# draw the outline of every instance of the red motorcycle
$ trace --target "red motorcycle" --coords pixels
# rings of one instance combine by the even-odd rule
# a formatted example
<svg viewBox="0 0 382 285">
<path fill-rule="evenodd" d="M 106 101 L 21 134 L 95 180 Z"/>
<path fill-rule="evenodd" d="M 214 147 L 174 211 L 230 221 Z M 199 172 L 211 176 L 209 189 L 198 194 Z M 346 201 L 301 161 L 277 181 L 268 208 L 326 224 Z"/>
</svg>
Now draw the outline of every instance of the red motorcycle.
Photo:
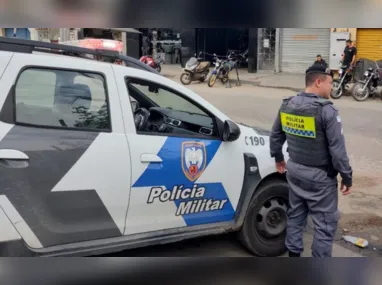
<svg viewBox="0 0 382 285">
<path fill-rule="evenodd" d="M 161 72 L 161 66 L 162 60 L 156 61 L 151 57 L 153 56 L 145 55 L 147 56 L 142 56 L 140 59 L 141 62 L 146 64 L 155 69 L 159 72 Z"/>
</svg>

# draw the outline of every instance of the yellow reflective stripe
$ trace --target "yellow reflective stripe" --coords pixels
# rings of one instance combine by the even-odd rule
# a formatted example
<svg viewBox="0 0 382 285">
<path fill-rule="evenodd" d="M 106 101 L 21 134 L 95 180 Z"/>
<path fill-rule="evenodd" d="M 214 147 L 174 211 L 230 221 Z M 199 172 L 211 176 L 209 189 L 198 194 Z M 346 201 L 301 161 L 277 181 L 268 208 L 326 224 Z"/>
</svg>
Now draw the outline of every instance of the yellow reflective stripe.
<svg viewBox="0 0 382 285">
<path fill-rule="evenodd" d="M 316 138 L 316 130 L 315 117 L 301 116 L 280 112 L 281 123 L 283 128 L 284 132 L 289 133 L 289 134 L 298 136 L 312 138 Z"/>
</svg>

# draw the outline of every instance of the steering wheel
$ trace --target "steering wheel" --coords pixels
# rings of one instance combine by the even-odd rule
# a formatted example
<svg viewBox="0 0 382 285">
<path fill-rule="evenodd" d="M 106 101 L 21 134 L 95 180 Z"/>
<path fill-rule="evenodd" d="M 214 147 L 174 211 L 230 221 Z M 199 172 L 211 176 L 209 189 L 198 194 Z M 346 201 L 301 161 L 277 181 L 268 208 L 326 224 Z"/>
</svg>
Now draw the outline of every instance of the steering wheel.
<svg viewBox="0 0 382 285">
<path fill-rule="evenodd" d="M 137 131 L 144 131 L 147 126 L 150 113 L 147 109 L 143 108 L 138 108 L 134 113 L 134 120 Z"/>
</svg>

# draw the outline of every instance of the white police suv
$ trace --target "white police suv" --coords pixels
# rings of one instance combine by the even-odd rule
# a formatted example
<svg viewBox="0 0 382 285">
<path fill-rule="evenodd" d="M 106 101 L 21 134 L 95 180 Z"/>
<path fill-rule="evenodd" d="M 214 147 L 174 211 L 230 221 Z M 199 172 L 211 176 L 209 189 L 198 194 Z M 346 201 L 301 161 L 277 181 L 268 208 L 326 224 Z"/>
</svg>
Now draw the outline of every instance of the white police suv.
<svg viewBox="0 0 382 285">
<path fill-rule="evenodd" d="M 93 255 L 198 237 L 235 231 L 248 249 L 257 256 L 278 256 L 286 250 L 284 244 L 288 190 L 285 177 L 276 173 L 274 162 L 269 153 L 269 133 L 233 122 L 215 107 L 192 91 L 156 73 L 81 57 L 86 52 L 96 58 L 118 56 L 110 53 L 39 42 L 0 38 L 0 237 L 0 251 L 2 256 L 50 256 Z"/>
</svg>

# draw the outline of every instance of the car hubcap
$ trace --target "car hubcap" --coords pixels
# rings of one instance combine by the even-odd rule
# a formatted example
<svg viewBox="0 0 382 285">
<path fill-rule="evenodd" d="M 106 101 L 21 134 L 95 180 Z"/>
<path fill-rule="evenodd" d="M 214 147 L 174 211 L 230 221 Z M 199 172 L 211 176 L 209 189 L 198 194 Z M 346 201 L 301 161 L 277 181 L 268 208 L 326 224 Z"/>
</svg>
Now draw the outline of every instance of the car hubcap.
<svg viewBox="0 0 382 285">
<path fill-rule="evenodd" d="M 273 198 L 264 203 L 259 212 L 256 218 L 256 226 L 262 236 L 266 238 L 274 238 L 281 235 L 285 231 L 287 222 L 287 206 L 285 202 L 282 198 Z"/>
</svg>

